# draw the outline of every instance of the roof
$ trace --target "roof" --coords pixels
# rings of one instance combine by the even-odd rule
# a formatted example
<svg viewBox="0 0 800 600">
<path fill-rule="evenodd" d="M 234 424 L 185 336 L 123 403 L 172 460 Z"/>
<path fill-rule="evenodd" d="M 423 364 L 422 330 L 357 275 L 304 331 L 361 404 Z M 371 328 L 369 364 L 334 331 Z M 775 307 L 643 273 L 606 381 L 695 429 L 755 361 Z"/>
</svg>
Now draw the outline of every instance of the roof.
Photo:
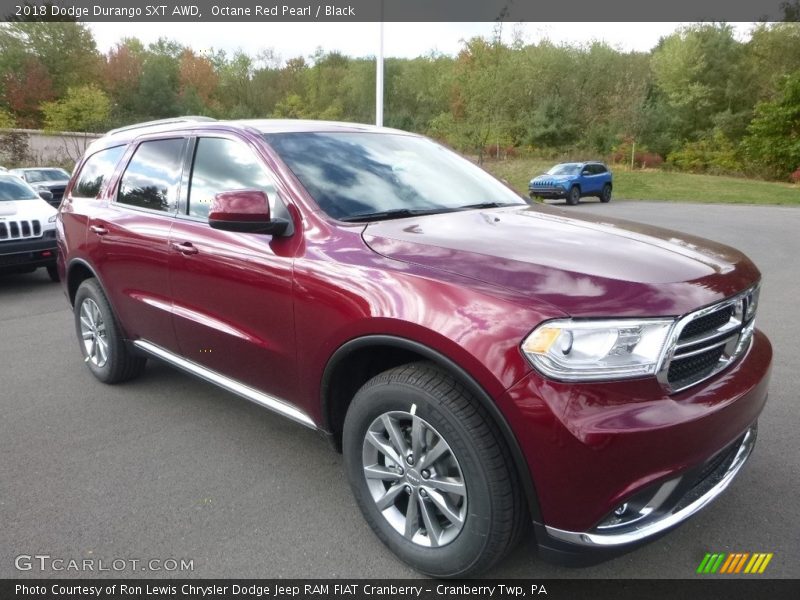
<svg viewBox="0 0 800 600">
<path fill-rule="evenodd" d="M 87 150 L 87 154 L 100 149 L 127 143 L 140 135 L 147 134 L 186 131 L 197 129 L 250 131 L 257 134 L 276 133 L 329 132 L 391 133 L 406 135 L 417 135 L 405 131 L 365 124 L 316 120 L 286 119 L 263 119 L 217 120 L 208 117 L 196 116 L 184 116 L 134 124 L 109 131 L 106 135 L 92 143 Z"/>
</svg>

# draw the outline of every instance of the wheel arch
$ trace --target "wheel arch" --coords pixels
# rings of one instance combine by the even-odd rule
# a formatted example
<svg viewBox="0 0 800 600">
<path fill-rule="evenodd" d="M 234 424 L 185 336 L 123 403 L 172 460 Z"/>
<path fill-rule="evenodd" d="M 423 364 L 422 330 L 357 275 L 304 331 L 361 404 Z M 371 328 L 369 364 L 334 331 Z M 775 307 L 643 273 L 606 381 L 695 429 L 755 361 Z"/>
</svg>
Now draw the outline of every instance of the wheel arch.
<svg viewBox="0 0 800 600">
<path fill-rule="evenodd" d="M 103 288 L 102 283 L 93 268 L 84 260 L 79 258 L 75 258 L 69 262 L 66 269 L 67 291 L 70 304 L 74 306 L 75 296 L 79 287 L 84 280 L 95 277 Z"/>
<path fill-rule="evenodd" d="M 512 457 L 513 463 L 521 482 L 530 516 L 536 522 L 542 523 L 537 493 L 526 459 L 511 428 L 500 410 L 485 389 L 463 368 L 447 356 L 421 343 L 405 338 L 382 334 L 364 336 L 348 341 L 338 348 L 329 359 L 324 371 L 320 388 L 322 424 L 323 429 L 330 433 L 330 439 L 337 451 L 341 451 L 341 438 L 344 415 L 355 392 L 371 377 L 390 368 L 419 360 L 431 361 L 466 387 L 488 412 L 498 427 Z M 372 368 L 362 366 L 364 356 L 372 359 Z M 357 377 L 344 377 L 354 370 L 356 370 Z"/>
</svg>

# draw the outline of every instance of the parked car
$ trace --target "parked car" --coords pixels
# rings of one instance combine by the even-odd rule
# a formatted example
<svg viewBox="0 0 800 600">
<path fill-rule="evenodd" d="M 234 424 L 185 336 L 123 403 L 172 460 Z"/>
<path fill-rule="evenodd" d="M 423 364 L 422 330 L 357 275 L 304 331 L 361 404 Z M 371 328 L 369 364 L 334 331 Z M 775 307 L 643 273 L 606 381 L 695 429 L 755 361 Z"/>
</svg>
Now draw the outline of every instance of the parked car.
<svg viewBox="0 0 800 600">
<path fill-rule="evenodd" d="M 51 206 L 29 185 L 17 177 L 6 173 L 0 173 L 0 273 L 19 272 L 31 272 L 40 267 L 45 267 L 52 281 L 58 281 L 58 271 L 56 265 L 56 245 L 55 232 L 56 210 Z"/>
<path fill-rule="evenodd" d="M 577 205 L 582 197 L 591 196 L 597 196 L 601 202 L 608 203 L 611 199 L 613 184 L 611 171 L 602 162 L 578 162 L 574 163 L 559 163 L 545 173 L 532 179 L 529 184 L 529 193 L 532 198 L 557 199 L 566 199 L 568 205 Z"/>
<path fill-rule="evenodd" d="M 38 190 L 48 190 L 51 194 L 50 203 L 57 208 L 60 204 L 65 189 L 70 177 L 69 173 L 63 169 L 59 168 L 43 167 L 36 167 L 34 168 L 24 168 L 12 169 L 10 172 L 20 177 Z"/>
<path fill-rule="evenodd" d="M 396 555 L 420 571 L 438 577 L 467 576 L 489 568 L 532 531 L 541 555 L 564 563 L 594 561 L 627 551 L 685 521 L 726 489 L 754 449 L 757 419 L 766 401 L 772 353 L 769 341 L 755 326 L 761 274 L 750 260 L 736 249 L 672 231 L 589 216 L 569 218 L 553 207 L 532 206 L 475 165 L 426 138 L 399 131 L 352 124 L 272 120 L 222 122 L 187 118 L 147 123 L 113 131 L 89 146 L 68 187 L 58 218 L 59 265 L 85 365 L 101 382 L 116 383 L 141 375 L 147 358 L 157 358 L 324 434 L 344 456 L 344 468 L 356 500 L 372 530 Z"/>
</svg>

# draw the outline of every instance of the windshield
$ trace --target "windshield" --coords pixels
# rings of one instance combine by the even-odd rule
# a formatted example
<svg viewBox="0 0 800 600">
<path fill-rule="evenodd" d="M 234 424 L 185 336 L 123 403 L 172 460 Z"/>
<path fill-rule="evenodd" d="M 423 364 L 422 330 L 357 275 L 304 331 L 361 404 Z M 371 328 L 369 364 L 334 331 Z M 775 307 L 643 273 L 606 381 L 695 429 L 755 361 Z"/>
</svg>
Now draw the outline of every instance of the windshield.
<svg viewBox="0 0 800 600">
<path fill-rule="evenodd" d="M 323 133 L 292 133 L 264 134 L 265 138 L 298 178 L 323 211 L 335 218 L 345 220 L 358 220 L 361 215 L 382 218 L 395 218 L 418 213 L 446 212 L 452 210 L 466 209 L 472 205 L 487 205 L 526 204 L 519 196 L 476 166 L 454 153 L 427 139 L 399 134 L 349 132 Z"/>
<path fill-rule="evenodd" d="M 27 183 L 16 177 L 0 177 L 0 202 L 8 202 L 14 200 L 38 200 L 39 196 Z"/>
<path fill-rule="evenodd" d="M 24 171 L 24 178 L 30 183 L 53 181 L 61 181 L 68 180 L 70 175 L 61 169 L 32 169 L 30 170 Z"/>
<path fill-rule="evenodd" d="M 577 174 L 580 169 L 581 165 L 578 163 L 563 163 L 555 166 L 550 169 L 546 174 L 553 175 L 570 175 Z"/>
<path fill-rule="evenodd" d="M 23 181 L 15 177 L 9 177 L 0 177 L 0 202 L 7 201 L 25 200 L 32 199 L 39 199 L 39 197 L 33 189 Z"/>
</svg>

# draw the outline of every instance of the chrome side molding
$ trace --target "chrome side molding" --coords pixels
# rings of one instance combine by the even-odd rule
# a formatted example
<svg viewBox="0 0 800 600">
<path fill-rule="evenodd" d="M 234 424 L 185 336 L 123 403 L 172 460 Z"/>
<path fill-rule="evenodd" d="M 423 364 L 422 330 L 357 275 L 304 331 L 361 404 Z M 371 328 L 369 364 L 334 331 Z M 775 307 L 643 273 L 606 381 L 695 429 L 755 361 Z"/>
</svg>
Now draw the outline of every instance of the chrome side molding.
<svg viewBox="0 0 800 600">
<path fill-rule="evenodd" d="M 317 426 L 309 415 L 287 402 L 254 389 L 239 382 L 184 358 L 156 345 L 144 340 L 134 340 L 133 345 L 137 348 L 178 368 L 203 379 L 237 395 L 312 429 L 317 431 Z"/>
</svg>

